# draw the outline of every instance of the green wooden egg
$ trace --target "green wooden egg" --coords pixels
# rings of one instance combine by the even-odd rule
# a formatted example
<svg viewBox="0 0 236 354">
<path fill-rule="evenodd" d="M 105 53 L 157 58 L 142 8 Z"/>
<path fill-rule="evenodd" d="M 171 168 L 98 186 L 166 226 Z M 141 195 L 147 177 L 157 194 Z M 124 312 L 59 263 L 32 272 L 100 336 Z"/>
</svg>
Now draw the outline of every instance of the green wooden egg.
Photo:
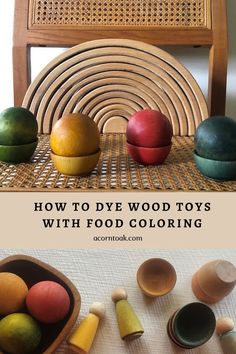
<svg viewBox="0 0 236 354">
<path fill-rule="evenodd" d="M 222 116 L 214 116 L 204 120 L 198 127 L 194 139 L 195 146 L 195 150 L 199 156 L 203 157 L 207 159 L 215 160 L 220 161 L 236 161 L 236 120 L 228 117 Z"/>
<path fill-rule="evenodd" d="M 28 110 L 22 107 L 11 107 L 6 109 L 0 113 L 0 145 L 7 146 L 11 146 L 27 144 L 33 143 L 37 140 L 38 128 L 38 124 L 35 116 Z"/>
</svg>

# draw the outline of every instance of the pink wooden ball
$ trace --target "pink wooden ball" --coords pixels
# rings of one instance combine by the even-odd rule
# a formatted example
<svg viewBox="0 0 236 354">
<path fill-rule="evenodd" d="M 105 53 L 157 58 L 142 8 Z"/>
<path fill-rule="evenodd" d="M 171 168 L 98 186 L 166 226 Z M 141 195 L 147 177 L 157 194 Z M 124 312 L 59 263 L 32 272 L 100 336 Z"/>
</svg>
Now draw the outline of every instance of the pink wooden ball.
<svg viewBox="0 0 236 354">
<path fill-rule="evenodd" d="M 158 111 L 149 109 L 145 109 L 135 113 L 130 119 L 127 126 L 127 142 L 137 146 L 148 147 L 157 147 L 166 146 L 170 144 L 173 135 L 173 131 L 172 126 L 169 120 L 165 115 Z"/>
<path fill-rule="evenodd" d="M 50 324 L 55 323 L 63 319 L 67 314 L 69 310 L 70 306 L 70 299 L 68 294 L 64 287 L 57 283 L 53 281 L 41 281 L 32 286 L 29 291 L 26 300 L 27 309 L 32 316 L 40 322 Z"/>
</svg>

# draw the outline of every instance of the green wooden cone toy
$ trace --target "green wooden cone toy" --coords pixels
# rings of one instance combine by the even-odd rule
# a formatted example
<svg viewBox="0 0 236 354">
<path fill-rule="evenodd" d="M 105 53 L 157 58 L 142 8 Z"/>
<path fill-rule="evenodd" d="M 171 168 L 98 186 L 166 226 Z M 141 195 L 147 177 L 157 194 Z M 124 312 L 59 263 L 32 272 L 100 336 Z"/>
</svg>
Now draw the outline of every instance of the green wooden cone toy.
<svg viewBox="0 0 236 354">
<path fill-rule="evenodd" d="M 139 320 L 132 307 L 127 300 L 127 293 L 125 289 L 119 288 L 115 288 L 112 293 L 112 299 L 115 304 L 117 320 L 121 338 L 124 340 L 133 340 L 141 337 L 144 332 L 144 330 Z"/>
</svg>

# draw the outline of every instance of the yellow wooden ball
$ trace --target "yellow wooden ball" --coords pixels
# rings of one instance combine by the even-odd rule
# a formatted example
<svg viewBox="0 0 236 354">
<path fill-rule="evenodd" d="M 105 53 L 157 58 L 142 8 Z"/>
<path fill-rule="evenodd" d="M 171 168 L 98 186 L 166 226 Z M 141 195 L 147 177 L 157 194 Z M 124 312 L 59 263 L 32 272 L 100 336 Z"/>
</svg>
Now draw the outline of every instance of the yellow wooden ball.
<svg viewBox="0 0 236 354">
<path fill-rule="evenodd" d="M 0 275 L 0 315 L 7 315 L 16 312 L 20 311 L 23 307 L 25 303 L 26 296 L 28 292 L 28 288 L 26 284 L 22 278 L 13 273 L 7 272 L 1 272 Z"/>
</svg>

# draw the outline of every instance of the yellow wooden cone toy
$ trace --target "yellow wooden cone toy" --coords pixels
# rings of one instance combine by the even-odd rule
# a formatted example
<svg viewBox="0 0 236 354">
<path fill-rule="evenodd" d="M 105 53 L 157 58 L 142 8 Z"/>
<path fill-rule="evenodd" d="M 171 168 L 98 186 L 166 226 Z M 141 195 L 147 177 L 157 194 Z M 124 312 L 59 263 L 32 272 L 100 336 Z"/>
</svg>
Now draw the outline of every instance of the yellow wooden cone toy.
<svg viewBox="0 0 236 354">
<path fill-rule="evenodd" d="M 133 309 L 127 300 L 127 293 L 125 289 L 119 288 L 115 288 L 112 293 L 112 300 L 115 304 L 117 320 L 121 338 L 124 340 L 133 340 L 141 337 L 144 332 L 144 330 L 138 318 Z"/>
<path fill-rule="evenodd" d="M 69 348 L 69 353 L 83 354 L 87 354 L 89 352 L 96 334 L 97 330 L 100 320 L 104 317 L 105 313 L 105 308 L 103 304 L 97 302 L 92 304 L 89 310 L 89 313 L 81 322 L 71 335 L 67 341 Z"/>
</svg>

